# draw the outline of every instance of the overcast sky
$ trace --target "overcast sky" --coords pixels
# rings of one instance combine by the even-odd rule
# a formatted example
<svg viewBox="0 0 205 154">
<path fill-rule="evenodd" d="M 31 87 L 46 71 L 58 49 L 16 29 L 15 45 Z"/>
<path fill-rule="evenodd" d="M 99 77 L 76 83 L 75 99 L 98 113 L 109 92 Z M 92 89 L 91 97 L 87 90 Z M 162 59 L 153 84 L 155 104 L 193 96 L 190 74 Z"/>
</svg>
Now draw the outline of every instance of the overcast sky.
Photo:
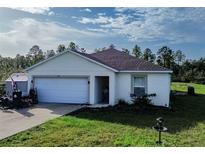
<svg viewBox="0 0 205 154">
<path fill-rule="evenodd" d="M 40 46 L 44 51 L 52 49 L 56 50 L 58 44 L 64 44 L 67 46 L 70 41 L 74 42 L 88 51 L 86 52 L 91 52 L 96 48 L 101 48 L 112 43 L 119 49 L 123 48 L 127 48 L 130 50 L 137 44 L 144 50 L 145 48 L 149 48 L 156 53 L 159 48 L 166 45 L 175 50 L 179 49 L 185 52 L 188 58 L 198 58 L 202 56 L 205 57 L 205 8 L 0 8 L 0 54 L 3 56 L 15 56 L 17 53 L 22 54 L 26 54 L 32 46 L 36 44 Z"/>
</svg>

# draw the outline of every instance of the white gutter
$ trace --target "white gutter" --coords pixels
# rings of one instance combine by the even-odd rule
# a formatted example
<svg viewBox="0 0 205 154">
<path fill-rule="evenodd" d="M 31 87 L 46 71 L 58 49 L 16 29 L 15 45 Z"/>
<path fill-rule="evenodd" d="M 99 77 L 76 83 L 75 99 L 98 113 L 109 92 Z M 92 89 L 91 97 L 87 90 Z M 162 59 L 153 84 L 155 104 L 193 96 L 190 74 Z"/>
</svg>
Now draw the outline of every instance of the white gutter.
<svg viewBox="0 0 205 154">
<path fill-rule="evenodd" d="M 123 71 L 118 71 L 120 72 L 133 73 L 173 73 L 173 71 L 138 71 L 130 70 L 127 70 Z"/>
</svg>

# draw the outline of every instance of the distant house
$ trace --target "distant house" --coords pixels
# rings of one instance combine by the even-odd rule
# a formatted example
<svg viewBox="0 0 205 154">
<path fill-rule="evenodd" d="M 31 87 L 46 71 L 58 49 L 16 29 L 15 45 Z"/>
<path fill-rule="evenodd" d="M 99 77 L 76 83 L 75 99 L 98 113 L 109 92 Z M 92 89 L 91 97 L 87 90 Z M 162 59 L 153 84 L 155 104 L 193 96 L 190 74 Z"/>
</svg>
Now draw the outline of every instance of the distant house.
<svg viewBox="0 0 205 154">
<path fill-rule="evenodd" d="M 156 93 L 156 97 L 154 97 L 152 101 L 154 105 L 163 106 L 169 106 L 170 84 L 170 79 L 172 71 L 141 59 L 132 56 L 112 48 L 100 52 L 89 54 L 76 51 L 66 51 L 30 67 L 25 70 L 28 74 L 28 86 L 27 90 L 31 88 L 37 88 L 39 102 L 46 103 L 60 103 L 83 104 L 108 104 L 113 105 L 117 103 L 119 99 L 123 99 L 129 102 L 131 101 L 131 94 L 141 95 L 146 94 Z"/>
<path fill-rule="evenodd" d="M 13 91 L 13 87 L 14 81 L 17 87 L 17 89 L 21 90 L 22 92 L 22 94 L 23 96 L 28 94 L 28 77 L 26 73 L 13 73 L 5 82 L 5 89 L 6 93 L 8 96 L 12 96 Z"/>
</svg>

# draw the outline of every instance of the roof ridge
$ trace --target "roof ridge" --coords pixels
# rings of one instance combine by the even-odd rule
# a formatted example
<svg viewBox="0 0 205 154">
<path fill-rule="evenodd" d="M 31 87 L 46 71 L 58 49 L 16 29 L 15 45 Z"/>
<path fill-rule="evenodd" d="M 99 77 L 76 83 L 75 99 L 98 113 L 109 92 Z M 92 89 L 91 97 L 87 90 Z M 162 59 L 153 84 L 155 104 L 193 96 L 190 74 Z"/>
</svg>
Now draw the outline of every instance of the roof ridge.
<svg viewBox="0 0 205 154">
<path fill-rule="evenodd" d="M 104 52 L 108 50 L 110 50 L 108 49 L 110 48 L 99 51 L 91 53 L 88 55 L 92 55 Z"/>
</svg>

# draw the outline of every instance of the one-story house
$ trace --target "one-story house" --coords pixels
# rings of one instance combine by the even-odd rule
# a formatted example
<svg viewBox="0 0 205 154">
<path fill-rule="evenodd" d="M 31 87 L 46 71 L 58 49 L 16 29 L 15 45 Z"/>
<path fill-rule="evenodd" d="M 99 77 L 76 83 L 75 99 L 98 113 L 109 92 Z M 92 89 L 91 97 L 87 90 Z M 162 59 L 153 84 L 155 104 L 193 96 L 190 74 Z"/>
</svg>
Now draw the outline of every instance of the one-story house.
<svg viewBox="0 0 205 154">
<path fill-rule="evenodd" d="M 22 94 L 23 96 L 28 94 L 28 77 L 26 73 L 13 73 L 5 82 L 5 87 L 6 95 L 11 97 L 13 93 L 13 84 L 15 83 L 17 87 L 16 88 L 22 91 Z"/>
<path fill-rule="evenodd" d="M 154 105 L 169 107 L 170 98 L 170 80 L 172 71 L 147 61 L 135 57 L 122 52 L 113 48 L 110 48 L 102 51 L 90 54 L 68 50 L 43 61 L 26 69 L 28 76 L 28 89 L 32 88 L 36 88 L 39 102 L 48 103 L 61 103 L 84 104 L 106 104 L 115 105 L 120 98 L 131 103 L 131 94 L 148 94 L 155 93 L 156 97 L 151 100 Z"/>
</svg>

